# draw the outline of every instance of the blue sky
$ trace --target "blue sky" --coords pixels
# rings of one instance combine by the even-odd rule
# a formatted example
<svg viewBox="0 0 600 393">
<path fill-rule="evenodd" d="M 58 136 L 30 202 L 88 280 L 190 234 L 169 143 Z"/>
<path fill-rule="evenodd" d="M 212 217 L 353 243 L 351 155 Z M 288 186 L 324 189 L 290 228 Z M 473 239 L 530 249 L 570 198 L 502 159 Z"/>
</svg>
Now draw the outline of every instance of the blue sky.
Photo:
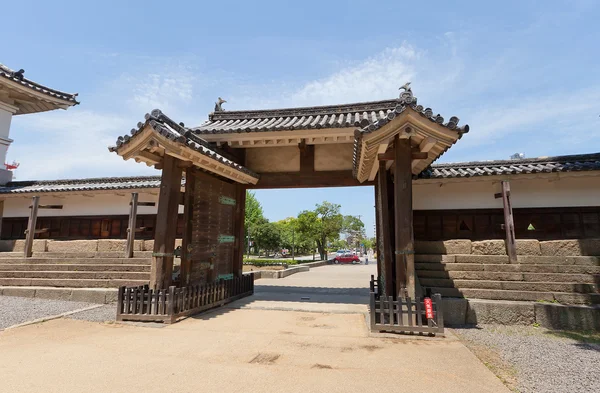
<svg viewBox="0 0 600 393">
<path fill-rule="evenodd" d="M 455 115 L 471 126 L 471 132 L 441 158 L 440 162 L 502 159 L 517 151 L 529 156 L 600 152 L 600 56 L 599 1 L 532 1 L 474 2 L 322 1 L 292 2 L 272 1 L 213 1 L 207 2 L 101 1 L 22 1 L 0 25 L 3 41 L 0 61 L 13 69 L 25 68 L 27 77 L 51 87 L 80 94 L 81 105 L 65 111 L 17 117 L 13 121 L 8 159 L 22 163 L 15 176 L 20 180 L 154 174 L 153 169 L 121 159 L 105 150 L 118 136 L 128 132 L 147 112 L 157 107 L 186 126 L 202 123 L 219 95 L 227 99 L 226 110 L 343 103 L 397 97 L 399 86 L 409 79 L 419 102 L 448 117 Z M 269 218 L 277 221 L 326 200 L 342 204 L 345 214 L 363 215 L 368 230 L 373 224 L 373 189 L 365 187 L 350 189 L 261 191 L 257 193 Z"/>
</svg>

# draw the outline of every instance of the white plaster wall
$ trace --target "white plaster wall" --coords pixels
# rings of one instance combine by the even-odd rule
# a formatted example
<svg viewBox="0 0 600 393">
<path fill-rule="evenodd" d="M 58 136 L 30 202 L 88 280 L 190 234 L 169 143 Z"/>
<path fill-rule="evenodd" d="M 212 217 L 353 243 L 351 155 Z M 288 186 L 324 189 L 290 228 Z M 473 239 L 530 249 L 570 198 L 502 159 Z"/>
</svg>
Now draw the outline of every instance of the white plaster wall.
<svg viewBox="0 0 600 393">
<path fill-rule="evenodd" d="M 296 172 L 300 170 L 300 152 L 298 146 L 289 146 L 285 147 L 250 148 L 246 149 L 246 166 L 250 169 L 258 173 L 275 172 Z"/>
<path fill-rule="evenodd" d="M 351 170 L 353 165 L 353 144 L 325 144 L 321 145 L 315 145 L 315 171 L 321 171 L 346 170 Z"/>
<path fill-rule="evenodd" d="M 539 178 L 535 179 L 525 179 L 514 176 L 509 178 L 512 198 L 512 204 L 514 208 L 529 207 L 566 207 L 589 206 L 600 206 L 600 176 L 572 176 L 556 177 L 552 180 Z M 495 199 L 494 194 L 500 191 L 500 179 L 483 181 L 472 181 L 424 184 L 417 181 L 413 182 L 413 209 L 420 210 L 465 209 L 490 208 L 502 208 L 501 199 Z"/>
<path fill-rule="evenodd" d="M 6 153 L 11 141 L 9 138 L 10 127 L 12 118 L 12 113 L 0 107 L 0 165 L 2 165 L 2 170 L 4 167 L 3 165 L 6 161 Z"/>
<path fill-rule="evenodd" d="M 94 197 L 87 197 L 79 195 L 66 195 L 62 198 L 58 198 L 48 195 L 40 194 L 40 204 L 62 204 L 64 209 L 41 209 L 37 212 L 39 217 L 50 216 L 84 216 L 107 215 L 129 215 L 129 203 L 131 199 L 131 194 L 127 192 L 123 192 L 124 196 L 113 194 L 95 194 L 89 193 Z M 29 208 L 32 200 L 30 195 L 26 197 L 12 198 L 6 198 L 4 202 L 4 217 L 29 217 Z M 158 195 L 152 195 L 147 193 L 139 192 L 138 200 L 146 202 L 158 202 Z M 157 205 L 152 207 L 138 206 L 138 214 L 157 214 Z M 184 208 L 180 205 L 180 214 Z"/>
</svg>

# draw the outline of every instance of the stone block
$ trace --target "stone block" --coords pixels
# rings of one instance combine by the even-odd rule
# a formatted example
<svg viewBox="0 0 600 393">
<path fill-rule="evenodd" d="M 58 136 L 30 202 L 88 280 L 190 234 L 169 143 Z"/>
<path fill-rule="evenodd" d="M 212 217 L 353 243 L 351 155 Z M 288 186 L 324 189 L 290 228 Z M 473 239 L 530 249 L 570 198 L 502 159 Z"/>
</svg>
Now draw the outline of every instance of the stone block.
<svg viewBox="0 0 600 393">
<path fill-rule="evenodd" d="M 489 300 L 469 299 L 466 319 L 468 324 L 491 324 L 514 325 L 532 325 L 535 321 L 535 315 L 533 303 L 529 302 Z"/>
<path fill-rule="evenodd" d="M 581 306 L 539 303 L 534 304 L 536 322 L 542 326 L 549 329 L 588 331 L 600 331 L 600 306 Z"/>
<path fill-rule="evenodd" d="M 106 290 L 101 289 L 99 290 L 89 289 L 73 289 L 72 291 L 70 300 L 73 301 L 93 303 L 104 304 L 106 301 Z"/>
<path fill-rule="evenodd" d="M 583 255 L 581 247 L 579 240 L 556 240 L 552 241 L 544 241 L 540 242 L 541 251 L 542 255 L 547 256 L 579 256 Z"/>
<path fill-rule="evenodd" d="M 71 293 L 71 289 L 59 288 L 39 288 L 35 290 L 35 297 L 44 299 L 65 300 L 70 300 Z"/>
<path fill-rule="evenodd" d="M 143 245 L 143 251 L 153 251 L 154 245 L 154 240 L 144 240 Z"/>
<path fill-rule="evenodd" d="M 142 248 L 140 251 L 154 251 L 154 240 L 144 240 Z M 175 242 L 175 248 L 182 246 L 182 239 L 176 239 Z"/>
<path fill-rule="evenodd" d="M 98 242 L 98 252 L 125 252 L 127 245 L 127 241 L 124 239 L 99 239 Z M 144 240 L 134 240 L 134 251 L 144 251 Z"/>
<path fill-rule="evenodd" d="M 516 239 L 516 245 L 517 255 L 541 255 L 541 249 L 539 240 L 521 239 Z"/>
<path fill-rule="evenodd" d="M 505 243 L 504 240 L 487 240 L 483 241 L 478 241 L 472 242 L 472 254 L 479 255 L 506 255 Z"/>
<path fill-rule="evenodd" d="M 49 240 L 47 247 L 48 252 L 78 253 L 81 252 L 98 252 L 98 240 L 75 240 L 67 241 Z"/>
<path fill-rule="evenodd" d="M 112 303 L 117 302 L 118 298 L 118 291 L 116 290 L 107 290 L 105 294 L 105 303 Z"/>
<path fill-rule="evenodd" d="M 443 306 L 444 324 L 447 326 L 458 326 L 466 324 L 466 319 L 468 303 L 468 299 L 456 298 L 443 298 Z"/>
<path fill-rule="evenodd" d="M 28 297 L 33 298 L 35 295 L 35 288 L 29 288 L 9 287 L 4 287 L 1 295 L 8 296 Z"/>
<path fill-rule="evenodd" d="M 115 240 L 109 239 L 99 239 L 98 242 L 98 252 L 124 252 L 126 249 L 126 240 L 120 239 Z"/>
<path fill-rule="evenodd" d="M 34 239 L 32 247 L 32 251 L 35 252 L 41 253 L 42 252 L 46 252 L 47 250 L 47 245 L 48 241 L 45 239 Z M 25 245 L 25 241 L 24 239 L 14 240 L 13 252 L 24 252 Z"/>
<path fill-rule="evenodd" d="M 415 241 L 415 252 L 419 254 L 471 254 L 471 240 L 457 239 L 457 240 L 435 241 Z"/>
</svg>

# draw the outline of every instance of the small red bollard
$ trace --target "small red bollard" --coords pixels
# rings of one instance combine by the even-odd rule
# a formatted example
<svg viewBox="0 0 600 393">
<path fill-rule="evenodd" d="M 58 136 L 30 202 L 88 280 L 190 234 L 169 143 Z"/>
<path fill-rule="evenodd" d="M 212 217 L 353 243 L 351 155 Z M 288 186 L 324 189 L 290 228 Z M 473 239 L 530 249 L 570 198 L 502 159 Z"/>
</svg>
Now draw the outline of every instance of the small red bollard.
<svg viewBox="0 0 600 393">
<path fill-rule="evenodd" d="M 428 319 L 432 319 L 434 318 L 432 301 L 431 298 L 424 298 L 424 303 L 426 318 Z"/>
</svg>

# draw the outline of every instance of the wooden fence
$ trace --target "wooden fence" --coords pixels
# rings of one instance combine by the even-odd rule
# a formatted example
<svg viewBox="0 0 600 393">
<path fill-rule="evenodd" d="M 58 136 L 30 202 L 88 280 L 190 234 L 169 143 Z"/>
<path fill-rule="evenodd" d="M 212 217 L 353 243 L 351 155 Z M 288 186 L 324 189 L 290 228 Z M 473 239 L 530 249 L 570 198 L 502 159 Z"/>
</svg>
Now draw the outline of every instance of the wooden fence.
<svg viewBox="0 0 600 393">
<path fill-rule="evenodd" d="M 252 274 L 245 274 L 240 278 L 228 279 L 202 285 L 197 285 L 179 288 L 172 286 L 167 289 L 152 289 L 147 286 L 134 287 L 130 288 L 120 287 L 118 292 L 117 321 L 149 321 L 171 323 L 175 322 L 178 318 L 191 315 L 216 307 L 223 305 L 243 297 L 253 295 L 254 285 Z"/>
<path fill-rule="evenodd" d="M 399 298 L 395 299 L 390 296 L 380 296 L 372 290 L 370 293 L 370 327 L 372 332 L 380 332 L 384 331 L 389 332 L 416 333 L 439 334 L 443 335 L 444 331 L 444 327 L 442 303 L 442 299 L 440 294 L 434 294 L 431 299 L 425 298 L 424 299 Z M 430 318 L 427 318 L 426 304 L 431 305 Z"/>
</svg>

